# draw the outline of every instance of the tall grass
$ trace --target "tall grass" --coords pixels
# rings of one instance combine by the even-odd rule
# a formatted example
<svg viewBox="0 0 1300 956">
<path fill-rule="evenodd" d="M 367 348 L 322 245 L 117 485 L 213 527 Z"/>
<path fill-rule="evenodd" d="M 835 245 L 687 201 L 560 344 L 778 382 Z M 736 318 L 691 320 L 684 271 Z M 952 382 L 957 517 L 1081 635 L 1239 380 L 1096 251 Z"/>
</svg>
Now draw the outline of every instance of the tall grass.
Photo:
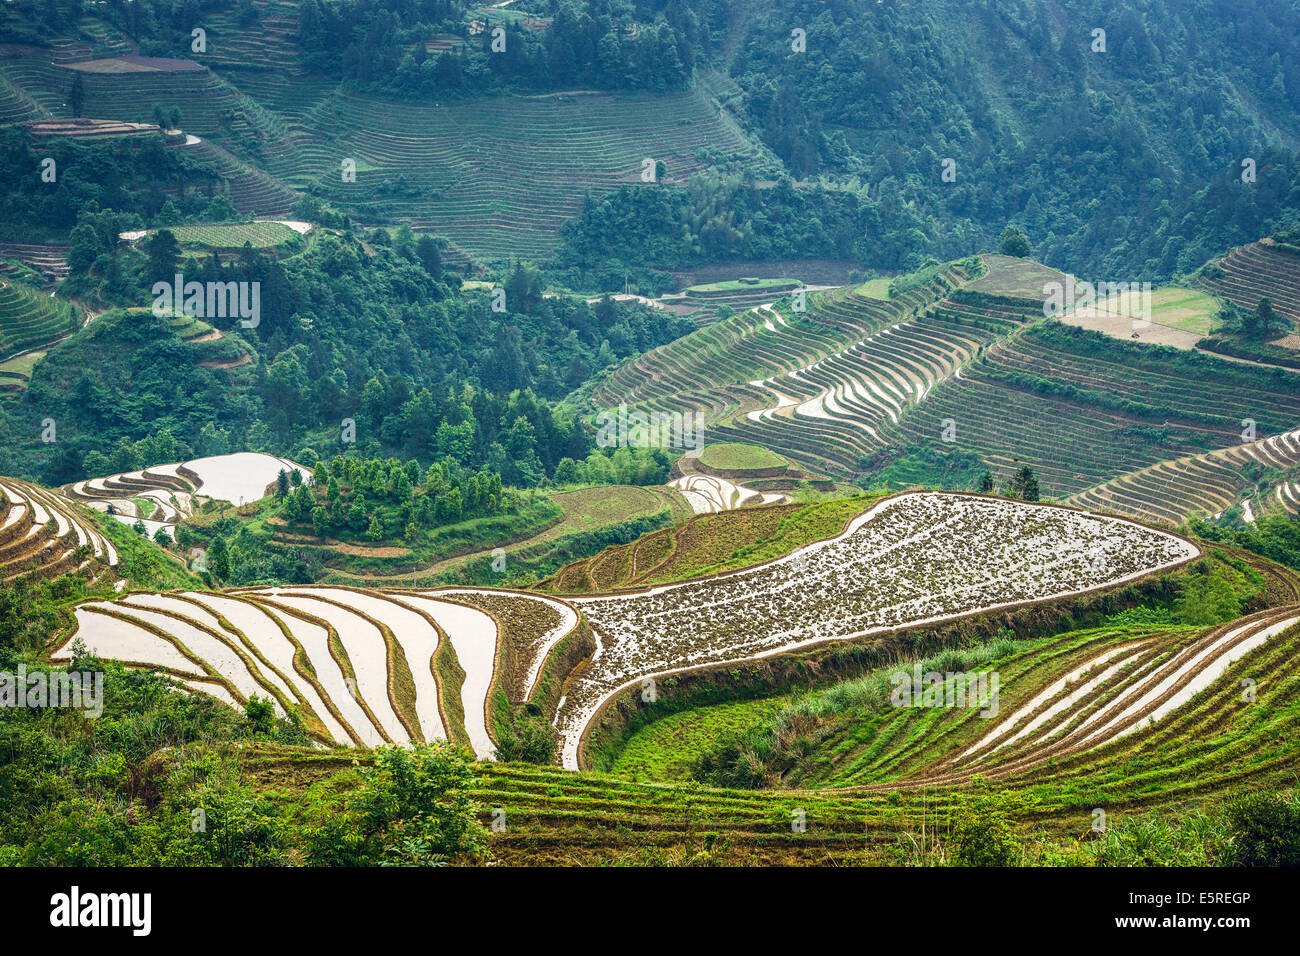
<svg viewBox="0 0 1300 956">
<path fill-rule="evenodd" d="M 891 675 L 919 666 L 922 672 L 956 673 L 974 671 L 1015 652 L 1017 645 L 1010 637 L 1002 636 L 972 648 L 947 649 L 925 658 L 903 660 L 860 677 L 802 695 L 788 703 L 764 723 L 725 738 L 698 759 L 692 773 L 699 781 L 725 786 L 755 788 L 775 786 L 789 769 L 813 752 L 822 741 L 845 722 L 887 712 L 894 686 Z"/>
</svg>

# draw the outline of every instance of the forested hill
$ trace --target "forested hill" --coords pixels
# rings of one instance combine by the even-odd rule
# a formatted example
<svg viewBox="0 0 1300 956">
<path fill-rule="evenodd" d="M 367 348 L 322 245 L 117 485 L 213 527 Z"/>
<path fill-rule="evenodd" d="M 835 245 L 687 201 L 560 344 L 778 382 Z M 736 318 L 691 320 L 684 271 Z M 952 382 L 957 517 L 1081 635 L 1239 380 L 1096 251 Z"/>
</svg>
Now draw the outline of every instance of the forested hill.
<svg viewBox="0 0 1300 956">
<path fill-rule="evenodd" d="M 1294 224 L 1300 214 L 1300 62 L 1286 49 L 1300 31 L 1296 0 L 1151 0 L 1119 6 L 1102 0 L 747 0 L 527 0 L 496 8 L 446 0 L 141 0 L 52 0 L 0 8 L 0 39 L 20 45 L 0 65 L 17 115 L 75 114 L 154 123 L 160 108 L 257 171 L 243 178 L 288 208 L 292 189 L 313 193 L 371 225 L 403 222 L 446 237 L 470 258 L 496 265 L 518 256 L 580 270 L 601 286 L 637 268 L 648 219 L 667 224 L 650 257 L 659 269 L 699 262 L 834 253 L 880 270 L 903 270 L 989 248 L 1009 220 L 1025 229 L 1040 260 L 1082 276 L 1162 279 L 1191 270 L 1228 249 Z M 70 70 L 50 56 L 119 56 L 133 46 L 144 57 L 185 57 L 212 73 L 152 74 L 147 95 L 109 73 L 88 73 L 77 96 Z M 736 190 L 771 189 L 782 179 L 845 194 L 794 201 L 789 190 L 759 201 Z M 353 187 L 342 187 L 331 142 L 372 159 Z M 763 209 L 761 238 L 729 211 L 738 200 Z M 659 151 L 664 177 L 648 186 L 638 176 L 643 156 Z M 208 30 L 206 50 L 194 51 L 190 31 L 198 21 Z M 649 193 L 678 190 L 695 180 L 690 196 L 651 200 Z M 501 169 L 474 164 L 483 148 L 501 156 Z M 247 188 L 235 200 L 266 215 Z M 562 244 L 557 236 L 565 219 L 578 222 Z M 210 83 L 198 100 L 183 83 Z M 593 258 L 620 260 L 601 274 Z"/>
<path fill-rule="evenodd" d="M 1084 274 L 1142 273 L 1153 277 L 1188 271 L 1223 249 L 1267 232 L 1279 211 L 1300 206 L 1295 151 L 1300 140 L 1300 64 L 1291 49 L 1300 30 L 1300 8 L 1290 0 L 1157 0 L 1119 5 L 1101 0 L 923 0 L 908 2 L 774 0 L 748 21 L 745 38 L 726 66 L 744 91 L 741 108 L 764 140 L 798 176 L 853 176 L 882 204 L 913 204 L 933 243 L 952 256 L 988 244 L 1003 222 L 1014 218 L 1026 228 L 1044 261 Z M 806 53 L 793 52 L 792 29 L 805 30 Z M 1243 161 L 1254 160 L 1255 183 L 1243 183 Z M 955 182 L 942 180 L 943 160 L 954 159 Z"/>
</svg>

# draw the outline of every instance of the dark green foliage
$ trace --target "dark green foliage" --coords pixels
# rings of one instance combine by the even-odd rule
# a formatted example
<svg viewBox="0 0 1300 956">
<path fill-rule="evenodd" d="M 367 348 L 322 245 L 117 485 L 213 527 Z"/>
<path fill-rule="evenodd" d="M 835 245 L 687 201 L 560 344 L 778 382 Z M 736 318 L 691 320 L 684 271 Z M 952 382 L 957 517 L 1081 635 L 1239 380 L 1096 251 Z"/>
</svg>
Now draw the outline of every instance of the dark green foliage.
<svg viewBox="0 0 1300 956">
<path fill-rule="evenodd" d="M 1222 856 L 1221 863 L 1232 866 L 1300 867 L 1300 800 L 1271 792 L 1248 793 L 1229 804 L 1225 815 L 1230 842 Z"/>
<path fill-rule="evenodd" d="M 464 94 L 511 88 L 570 89 L 590 88 L 666 90 L 684 88 L 691 79 L 696 60 L 708 43 L 708 21 L 718 16 L 726 6 L 705 0 L 684 4 L 612 2 L 545 4 L 551 23 L 543 34 L 508 16 L 452 0 L 323 3 L 309 0 L 302 7 L 298 39 L 304 65 L 315 71 L 339 74 L 361 87 L 407 99 Z M 468 41 L 440 53 L 427 53 L 423 44 L 442 32 L 454 32 Z M 477 34 L 467 32 L 471 16 L 483 25 Z M 414 52 L 403 49 L 418 40 Z"/>
<path fill-rule="evenodd" d="M 250 249 L 226 264 L 211 256 L 189 280 L 260 282 L 261 320 L 256 329 L 240 329 L 234 320 L 213 319 L 227 337 L 221 342 L 183 342 L 171 319 L 140 310 L 105 313 L 40 362 L 20 402 L 0 412 L 0 437 L 17 460 L 5 470 L 55 484 L 112 472 L 87 469 L 92 451 L 107 457 L 124 438 L 133 442 L 166 429 L 197 456 L 255 449 L 289 455 L 300 445 L 327 446 L 340 440 L 343 420 L 354 420 L 356 447 L 371 455 L 394 453 L 428 462 L 451 456 L 462 466 L 497 470 L 508 485 L 531 486 L 551 475 L 561 458 L 585 459 L 592 449 L 591 429 L 547 404 L 587 381 L 593 373 L 682 335 L 693 323 L 663 311 L 618 302 L 543 297 L 537 273 L 520 266 L 505 314 L 492 312 L 487 290 L 459 293 L 454 277 L 438 283 L 418 260 L 414 241 L 368 256 L 355 239 L 324 238 L 311 251 L 286 263 L 273 261 Z M 149 302 L 147 257 L 140 252 L 95 253 L 87 278 L 107 284 L 109 273 L 140 303 Z M 125 223 L 117 217 L 77 227 L 88 243 L 99 244 Z M 264 358 L 229 371 L 197 364 L 246 354 Z M 40 443 L 40 422 L 48 416 L 59 422 L 59 443 Z"/>
<path fill-rule="evenodd" d="M 1299 167 L 1294 150 L 1260 149 L 1275 122 L 1300 133 L 1300 68 L 1293 49 L 1300 13 L 1289 0 L 1266 0 L 1252 9 L 1253 28 L 1243 33 L 1237 11 L 1223 4 L 1158 0 L 1119 10 L 1101 0 L 1066 0 L 1051 6 L 1026 2 L 931 0 L 906 4 L 846 2 L 809 6 L 800 0 L 777 0 L 749 18 L 729 66 L 742 91 L 737 107 L 750 125 L 800 179 L 822 174 L 860 177 L 885 206 L 915 203 L 940 230 L 917 226 L 933 238 L 927 251 L 942 259 L 995 245 L 1003 225 L 1012 220 L 1033 236 L 1041 259 L 1079 275 L 1155 279 L 1188 272 L 1232 246 L 1256 240 L 1300 211 Z M 792 52 L 790 32 L 796 26 L 807 30 L 807 53 Z M 1107 51 L 1093 52 L 1091 30 L 1106 27 Z M 1243 158 L 1255 160 L 1256 181 L 1242 182 Z M 945 158 L 956 161 L 955 182 L 940 179 Z M 961 235 L 965 249 L 952 250 L 946 240 Z M 1226 89 L 1248 90 L 1246 105 Z M 893 232 L 881 238 L 886 249 L 896 240 Z"/>
<path fill-rule="evenodd" d="M 0 861 L 33 865 L 242 865 L 284 862 L 285 832 L 272 802 L 255 796 L 231 763 L 216 753 L 196 749 L 200 744 L 247 739 L 252 729 L 245 718 L 206 695 L 185 695 L 171 689 L 169 678 L 125 669 L 115 662 L 78 657 L 68 670 L 103 674 L 103 714 L 93 719 L 70 709 L 5 708 L 0 714 Z M 275 721 L 263 727 L 271 740 L 302 745 L 308 742 L 290 723 Z"/>
<path fill-rule="evenodd" d="M 309 809 L 310 820 L 305 832 L 306 862 L 313 865 L 382 865 L 425 866 L 442 865 L 456 859 L 475 861 L 486 855 L 486 833 L 475 817 L 476 807 L 466 793 L 473 780 L 473 771 L 461 752 L 445 741 L 430 746 L 413 748 L 382 748 L 376 751 L 373 766 L 359 769 L 359 787 L 340 795 L 327 794 Z"/>
<path fill-rule="evenodd" d="M 499 722 L 496 727 L 497 737 L 496 760 L 508 762 L 512 761 L 539 764 L 549 764 L 553 762 L 559 742 L 558 732 L 544 716 L 521 713 L 511 717 L 510 722 Z"/>
<path fill-rule="evenodd" d="M 795 189 L 787 178 L 770 188 L 760 188 L 751 178 L 706 176 L 693 179 L 685 189 L 658 187 L 623 187 L 602 199 L 586 198 L 581 216 L 565 224 L 561 232 L 564 243 L 554 259 L 558 268 L 575 270 L 605 288 L 622 288 L 624 271 L 649 267 L 667 269 L 704 262 L 824 257 L 868 260 L 885 269 L 917 265 L 914 255 L 925 247 L 927 239 L 903 211 L 872 203 L 852 192 L 815 187 Z"/>
<path fill-rule="evenodd" d="M 982 800 L 958 812 L 954 821 L 950 839 L 952 854 L 949 862 L 958 866 L 977 867 L 1002 867 L 1018 864 L 1022 849 L 1005 811 L 996 801 Z"/>
<path fill-rule="evenodd" d="M 1014 225 L 1010 224 L 1005 227 L 1000 235 L 998 250 L 1000 254 L 1022 258 L 1030 258 L 1032 254 L 1032 248 L 1028 239 L 1023 231 Z"/>
<path fill-rule="evenodd" d="M 1242 547 L 1300 571 L 1300 518 L 1282 515 L 1265 515 L 1239 528 L 1226 527 L 1201 518 L 1193 518 L 1186 524 L 1187 531 L 1192 535 L 1210 541 L 1217 541 Z"/>
</svg>

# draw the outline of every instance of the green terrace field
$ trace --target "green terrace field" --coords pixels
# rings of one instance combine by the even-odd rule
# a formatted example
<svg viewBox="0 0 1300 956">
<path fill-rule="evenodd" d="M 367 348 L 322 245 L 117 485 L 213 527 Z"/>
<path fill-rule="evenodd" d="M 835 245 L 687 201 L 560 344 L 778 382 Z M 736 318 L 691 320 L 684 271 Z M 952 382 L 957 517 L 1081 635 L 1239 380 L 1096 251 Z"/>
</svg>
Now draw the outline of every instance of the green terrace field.
<svg viewBox="0 0 1300 956">
<path fill-rule="evenodd" d="M 906 440 L 916 444 L 939 441 L 947 419 L 955 424 L 953 450 L 976 452 L 1001 475 L 1026 463 L 1036 470 L 1047 494 L 1067 496 L 1103 481 L 1165 460 L 1241 443 L 1242 420 L 1254 420 L 1262 437 L 1292 430 L 1300 417 L 1300 376 L 1284 371 L 1228 362 L 1199 353 L 1123 342 L 1044 320 L 987 349 L 958 376 L 943 383 L 903 417 L 899 428 Z"/>
<path fill-rule="evenodd" d="M 741 443 L 718 443 L 705 446 L 698 458 L 699 463 L 709 469 L 727 471 L 750 471 L 785 467 L 788 463 L 778 455 L 760 446 Z"/>
<path fill-rule="evenodd" d="M 759 724 L 779 711 L 785 698 L 763 698 L 751 701 L 739 701 L 698 707 L 655 720 L 633 734 L 618 753 L 610 772 L 619 777 L 633 781 L 645 780 L 659 782 L 689 781 L 694 762 L 721 739 Z"/>
<path fill-rule="evenodd" d="M 799 280 L 782 278 L 739 278 L 689 286 L 681 292 L 667 295 L 655 300 L 658 304 L 689 317 L 700 326 L 717 320 L 722 315 L 747 310 L 770 303 L 802 285 Z"/>
<path fill-rule="evenodd" d="M 80 320 L 76 308 L 65 301 L 52 297 L 49 293 L 36 290 L 12 281 L 0 280 L 0 359 L 7 358 L 17 352 L 47 343 L 76 329 Z"/>
<path fill-rule="evenodd" d="M 44 357 L 45 352 L 37 350 L 24 353 L 0 363 L 0 398 L 11 397 L 21 394 L 30 378 L 35 365 Z"/>
<path fill-rule="evenodd" d="M 967 291 L 966 282 L 986 275 L 984 262 L 972 260 L 906 279 L 904 290 L 885 300 L 851 287 L 809 293 L 806 312 L 796 313 L 789 299 L 718 322 L 627 363 L 601 383 L 592 397 L 598 405 L 637 404 L 648 411 L 677 410 L 703 413 L 711 438 L 763 445 L 818 472 L 842 478 L 862 469 L 858 462 L 902 440 L 901 422 L 942 383 L 947 382 L 997 338 L 1041 316 L 1041 306 L 1032 300 Z"/>
<path fill-rule="evenodd" d="M 586 92 L 500 96 L 424 104 L 389 102 L 344 91 L 335 80 L 296 73 L 296 9 L 281 4 L 248 26 L 238 23 L 234 9 L 214 12 L 206 25 L 209 51 L 184 60 L 159 60 L 123 55 L 114 45 L 79 41 L 86 47 L 59 64 L 40 54 L 19 55 L 0 63 L 0 122 L 70 114 L 68 101 L 74 78 L 79 76 L 85 93 L 82 116 L 146 123 L 155 122 L 155 108 L 180 110 L 180 128 L 202 140 L 183 147 L 197 159 L 217 165 L 237 209 L 267 217 L 286 214 L 297 190 L 316 189 L 328 201 L 366 224 L 395 220 L 449 238 L 448 261 L 504 261 L 513 256 L 542 260 L 557 247 L 559 224 L 580 212 L 585 189 L 597 196 L 622 184 L 640 183 L 644 159 L 663 162 L 669 182 L 679 182 L 706 168 L 702 151 L 726 158 L 756 154 L 743 132 L 700 90 L 657 95 Z M 355 163 L 356 182 L 343 181 L 343 160 Z"/>
<path fill-rule="evenodd" d="M 1292 373 L 1104 335 L 1043 318 L 1041 301 L 1019 296 L 1057 272 L 1006 257 L 984 256 L 985 273 L 970 278 L 957 264 L 885 302 L 850 288 L 811 293 L 806 313 L 794 314 L 789 299 L 730 317 L 629 362 L 596 387 L 594 402 L 610 407 L 624 401 L 649 411 L 703 412 L 710 438 L 758 444 L 830 476 L 873 475 L 909 449 L 932 445 L 942 453 L 974 454 L 1003 477 L 1026 463 L 1038 472 L 1046 494 L 1064 496 L 1158 463 L 1240 443 L 1243 420 L 1253 421 L 1261 438 L 1290 431 L 1300 419 L 1300 379 Z M 1159 315 L 1190 328 L 1205 321 L 1212 299 L 1193 290 L 1169 289 L 1156 304 Z"/>
<path fill-rule="evenodd" d="M 186 60 L 153 61 L 129 56 L 55 64 L 48 56 L 30 55 L 5 60 L 2 68 L 9 82 L 21 88 L 31 99 L 55 116 L 69 116 L 68 98 L 75 79 L 80 77 L 85 95 L 82 115 L 95 118 L 153 123 L 155 107 L 180 110 L 184 130 L 200 135 L 219 135 L 227 125 L 237 135 L 241 130 L 227 114 L 239 110 L 241 94 L 202 65 Z M 243 131 L 253 128 L 245 122 Z"/>
<path fill-rule="evenodd" d="M 889 296 L 889 288 L 891 280 L 888 278 L 876 278 L 864 283 L 857 288 L 856 294 L 882 300 L 888 300 Z"/>
<path fill-rule="evenodd" d="M 1068 502 L 1088 509 L 1133 515 L 1149 520 L 1163 521 L 1177 525 L 1194 515 L 1219 515 L 1240 503 L 1248 517 L 1271 512 L 1296 513 L 1300 508 L 1296 496 L 1294 471 L 1300 462 L 1300 429 L 1192 456 L 1164 461 L 1121 476 L 1072 496 Z M 1257 469 L 1257 477 L 1252 482 L 1247 469 Z"/>
<path fill-rule="evenodd" d="M 993 295 L 1032 300 L 1042 302 L 1046 297 L 1044 284 L 1062 282 L 1064 277 L 1061 272 L 1028 259 L 1022 259 L 996 254 L 989 254 L 982 257 L 987 268 L 985 275 L 972 281 L 968 287 L 971 291 Z"/>
<path fill-rule="evenodd" d="M 234 250 L 242 248 L 246 243 L 257 249 L 266 249 L 293 242 L 299 233 L 282 222 L 264 222 L 176 226 L 169 228 L 183 247 L 195 247 L 220 250 Z"/>
<path fill-rule="evenodd" d="M 744 673 L 719 671 L 711 685 L 664 684 L 625 736 L 603 750 L 604 769 L 575 772 L 518 763 L 478 764 L 472 791 L 484 823 L 503 814 L 507 825 L 490 836 L 491 855 L 505 864 L 932 864 L 953 861 L 960 825 L 975 815 L 996 813 L 1012 834 L 1011 864 L 1091 865 L 1122 860 L 1130 829 L 1158 815 L 1172 831 L 1246 792 L 1291 786 L 1291 769 L 1300 753 L 1300 684 L 1289 664 L 1300 651 L 1300 585 L 1292 574 L 1261 564 L 1269 583 L 1267 608 L 1226 625 L 1192 626 L 1161 622 L 1161 611 L 1114 618 L 1098 625 L 947 651 L 921 660 L 904 655 L 849 679 L 826 673 L 793 695 L 751 696 Z M 253 744 L 239 748 L 239 759 L 260 791 L 299 796 L 344 779 L 355 756 Z M 923 669 L 998 677 L 995 707 L 894 704 L 892 673 L 911 673 L 914 659 Z M 698 783 L 691 775 L 727 765 L 728 741 L 743 748 L 765 738 L 775 747 L 747 764 L 772 774 L 743 787 Z M 1194 838 L 1176 841 L 1184 862 L 1205 863 L 1210 848 Z M 1242 681 L 1249 676 L 1257 690 L 1252 700 L 1242 697 Z M 1099 809 L 1105 811 L 1104 833 L 1092 829 Z"/>
<path fill-rule="evenodd" d="M 1202 278 L 1212 290 L 1245 309 L 1254 310 L 1262 297 L 1268 297 L 1274 309 L 1295 322 L 1300 322 L 1300 254 L 1269 239 L 1236 248 L 1202 271 Z"/>
<path fill-rule="evenodd" d="M 746 311 L 708 326 L 646 354 L 619 368 L 598 386 L 592 398 L 599 407 L 616 407 L 621 401 L 660 411 L 672 409 L 704 411 L 711 422 L 742 403 L 748 408 L 761 408 L 765 398 L 751 381 L 774 376 L 814 363 L 861 340 L 864 336 L 914 315 L 960 281 L 961 272 L 957 270 L 889 303 L 858 295 L 848 288 L 809 293 L 806 312 L 794 313 L 789 299 L 782 298 L 771 307 Z"/>
<path fill-rule="evenodd" d="M 693 516 L 688 521 L 642 535 L 634 541 L 604 549 L 595 556 L 570 563 L 536 584 L 537 589 L 554 593 L 589 593 L 653 585 L 752 566 L 785 554 L 798 547 L 840 533 L 849 521 L 876 500 L 869 495 L 849 498 L 833 498 L 818 502 L 769 505 Z"/>
<path fill-rule="evenodd" d="M 340 93 L 317 105 L 305 120 L 312 130 L 328 136 L 331 148 L 318 165 L 291 167 L 269 160 L 273 174 L 308 176 L 330 201 L 365 221 L 394 217 L 418 230 L 444 234 L 462 249 L 483 260 L 504 260 L 512 255 L 542 259 L 557 246 L 559 224 L 580 212 L 584 188 L 598 195 L 622 183 L 639 183 L 644 158 L 665 162 L 670 180 L 682 179 L 703 168 L 695 153 L 704 148 L 743 155 L 751 150 L 740 132 L 722 122 L 700 92 L 653 97 L 585 93 L 498 97 L 438 105 L 392 104 Z M 356 160 L 356 183 L 342 182 L 339 163 L 346 157 Z"/>
</svg>

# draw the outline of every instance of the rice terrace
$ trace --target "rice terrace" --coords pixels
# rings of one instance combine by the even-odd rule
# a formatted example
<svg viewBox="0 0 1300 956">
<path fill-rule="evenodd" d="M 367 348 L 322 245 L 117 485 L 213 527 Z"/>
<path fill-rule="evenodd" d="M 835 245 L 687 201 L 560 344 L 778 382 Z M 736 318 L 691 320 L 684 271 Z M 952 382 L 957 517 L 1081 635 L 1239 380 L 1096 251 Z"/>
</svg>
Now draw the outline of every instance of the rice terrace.
<svg viewBox="0 0 1300 956">
<path fill-rule="evenodd" d="M 279 926 L 321 867 L 355 912 L 423 911 L 431 893 L 484 926 L 502 921 L 484 900 L 571 907 L 578 885 L 534 879 L 514 893 L 505 884 L 519 868 L 618 870 L 594 889 L 608 900 L 632 870 L 687 867 L 713 900 L 760 866 L 774 898 L 839 898 L 855 890 L 903 920 L 952 899 L 966 912 L 1014 903 L 1022 928 L 1099 934 L 1145 928 L 1240 930 L 1275 920 L 1276 878 L 1300 861 L 1300 1 L 878 0 L 16 0 L 0 11 L 0 697 L 0 873 L 22 866 L 14 911 L 37 924 L 169 936 L 201 878 Z M 835 887 L 777 887 L 794 869 Z"/>
</svg>

